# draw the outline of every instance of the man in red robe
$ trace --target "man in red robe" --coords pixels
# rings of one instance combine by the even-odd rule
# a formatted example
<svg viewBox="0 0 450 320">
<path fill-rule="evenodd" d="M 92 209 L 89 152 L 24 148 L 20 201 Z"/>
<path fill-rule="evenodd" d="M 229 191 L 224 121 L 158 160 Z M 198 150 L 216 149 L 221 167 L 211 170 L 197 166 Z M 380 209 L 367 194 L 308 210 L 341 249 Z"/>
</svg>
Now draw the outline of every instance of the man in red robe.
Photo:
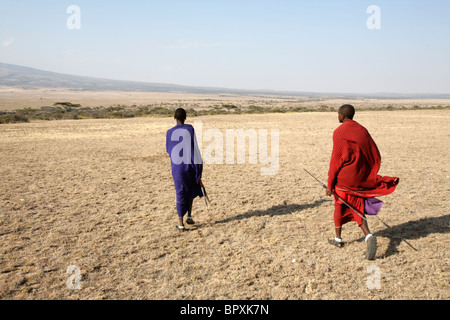
<svg viewBox="0 0 450 320">
<path fill-rule="evenodd" d="M 365 204 L 367 199 L 390 194 L 394 192 L 400 179 L 393 177 L 383 177 L 378 174 L 381 163 L 380 153 L 375 143 L 366 128 L 354 121 L 355 109 L 350 105 L 344 105 L 339 110 L 338 114 L 340 125 L 335 131 L 333 137 L 333 150 L 330 163 L 327 196 L 337 195 L 354 209 L 350 208 L 335 196 L 335 211 L 334 216 L 336 235 L 335 240 L 330 242 L 339 247 L 343 246 L 341 235 L 342 226 L 348 222 L 355 221 L 363 231 L 367 245 L 366 258 L 371 261 L 375 256 L 377 244 L 376 239 L 370 232 L 365 215 Z"/>
</svg>

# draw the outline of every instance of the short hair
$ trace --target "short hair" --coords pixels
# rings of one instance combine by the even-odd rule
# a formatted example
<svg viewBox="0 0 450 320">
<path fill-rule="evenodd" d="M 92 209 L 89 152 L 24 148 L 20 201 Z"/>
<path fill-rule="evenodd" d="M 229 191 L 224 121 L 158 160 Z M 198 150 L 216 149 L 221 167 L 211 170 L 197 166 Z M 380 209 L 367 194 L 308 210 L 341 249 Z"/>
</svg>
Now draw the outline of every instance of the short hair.
<svg viewBox="0 0 450 320">
<path fill-rule="evenodd" d="M 180 108 L 175 111 L 175 113 L 174 118 L 179 121 L 185 121 L 187 116 L 186 115 L 186 111 L 182 108 Z"/>
<path fill-rule="evenodd" d="M 355 115 L 356 112 L 354 107 L 351 105 L 347 104 L 340 107 L 339 112 L 340 113 L 345 116 L 345 117 L 349 119 L 353 119 Z"/>
</svg>

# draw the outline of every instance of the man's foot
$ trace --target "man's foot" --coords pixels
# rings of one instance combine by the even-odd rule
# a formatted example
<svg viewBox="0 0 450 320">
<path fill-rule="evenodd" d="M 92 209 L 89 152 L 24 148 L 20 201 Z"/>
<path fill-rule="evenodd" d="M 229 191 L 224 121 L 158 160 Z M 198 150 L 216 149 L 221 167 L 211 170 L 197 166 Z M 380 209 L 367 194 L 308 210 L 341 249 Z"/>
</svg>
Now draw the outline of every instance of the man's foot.
<svg viewBox="0 0 450 320">
<path fill-rule="evenodd" d="M 176 226 L 177 231 L 182 232 L 186 231 L 185 227 L 183 226 Z"/>
<path fill-rule="evenodd" d="M 195 221 L 190 217 L 188 217 L 186 221 L 186 223 L 190 225 L 194 225 L 195 223 Z"/>
<path fill-rule="evenodd" d="M 342 240 L 343 239 L 335 238 L 334 240 L 330 240 L 330 238 L 328 241 L 330 244 L 339 248 L 341 248 L 345 245 L 344 244 Z"/>
<path fill-rule="evenodd" d="M 375 237 L 371 234 L 369 234 L 366 238 L 365 240 L 367 245 L 366 254 L 365 258 L 368 260 L 374 260 L 376 254 L 377 248 L 377 241 Z"/>
</svg>

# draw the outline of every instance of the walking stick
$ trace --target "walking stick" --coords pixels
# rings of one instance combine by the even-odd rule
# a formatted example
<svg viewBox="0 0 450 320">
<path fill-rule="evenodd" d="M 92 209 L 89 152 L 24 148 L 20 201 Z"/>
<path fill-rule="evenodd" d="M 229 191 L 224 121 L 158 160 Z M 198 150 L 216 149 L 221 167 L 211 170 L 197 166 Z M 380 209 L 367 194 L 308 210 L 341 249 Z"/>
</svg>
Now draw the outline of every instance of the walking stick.
<svg viewBox="0 0 450 320">
<path fill-rule="evenodd" d="M 336 197 L 342 202 L 359 216 L 363 219 L 367 221 L 367 218 L 366 218 L 354 208 L 346 202 L 334 192 L 331 190 L 330 190 L 333 194 Z M 328 189 L 328 187 L 314 176 L 308 171 L 305 169 L 304 169 L 307 173 L 323 186 L 326 189 Z"/>
<path fill-rule="evenodd" d="M 203 184 L 201 179 L 199 179 L 199 182 L 201 189 L 205 202 L 206 206 L 207 206 L 207 210 L 209 210 L 208 202 L 210 202 L 210 201 L 205 188 Z"/>
</svg>

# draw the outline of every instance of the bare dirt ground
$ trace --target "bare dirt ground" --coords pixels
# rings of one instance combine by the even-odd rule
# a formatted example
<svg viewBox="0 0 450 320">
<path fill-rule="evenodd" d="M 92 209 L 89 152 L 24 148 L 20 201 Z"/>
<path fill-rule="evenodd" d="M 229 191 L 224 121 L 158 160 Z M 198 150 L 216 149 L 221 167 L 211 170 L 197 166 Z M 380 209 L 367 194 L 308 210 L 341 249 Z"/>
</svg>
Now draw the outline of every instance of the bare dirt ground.
<svg viewBox="0 0 450 320">
<path fill-rule="evenodd" d="M 303 171 L 304 167 L 326 182 L 333 132 L 339 124 L 334 113 L 308 113 L 201 117 L 204 131 L 215 127 L 224 132 L 230 128 L 280 130 L 280 170 L 275 176 L 260 176 L 261 165 L 205 165 L 204 181 L 213 202 L 208 212 L 203 200 L 194 201 L 194 218 L 198 224 L 182 235 L 175 231 L 176 222 L 175 195 L 168 157 L 165 153 L 165 132 L 174 125 L 173 119 L 140 118 L 123 120 L 98 120 L 35 122 L 0 126 L 0 299 L 7 299 L 372 299 L 450 299 L 449 243 L 450 137 L 450 112 L 446 110 L 423 111 L 383 111 L 358 113 L 355 120 L 367 127 L 377 143 L 383 158 L 380 174 L 401 177 L 401 182 L 395 194 L 381 198 L 386 202 L 379 217 L 393 228 L 389 229 L 374 218 L 369 218 L 369 225 L 378 238 L 379 247 L 375 261 L 364 261 L 365 244 L 357 224 L 347 224 L 342 231 L 346 247 L 339 249 L 329 245 L 326 239 L 334 237 L 333 200 L 324 195 L 323 189 Z M 81 290 L 69 290 L 67 268 L 72 265 L 79 267 L 81 274 Z M 406 239 L 417 252 L 400 239 Z"/>
</svg>

